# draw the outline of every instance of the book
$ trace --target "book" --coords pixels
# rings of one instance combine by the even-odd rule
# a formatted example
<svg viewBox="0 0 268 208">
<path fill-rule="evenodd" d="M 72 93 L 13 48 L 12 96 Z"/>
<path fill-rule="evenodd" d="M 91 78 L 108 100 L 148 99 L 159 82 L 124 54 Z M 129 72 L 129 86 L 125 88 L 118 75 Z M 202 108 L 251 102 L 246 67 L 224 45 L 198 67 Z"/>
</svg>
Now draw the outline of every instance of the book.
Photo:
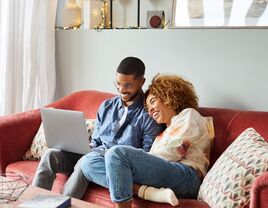
<svg viewBox="0 0 268 208">
<path fill-rule="evenodd" d="M 60 195 L 37 195 L 32 198 L 21 203 L 18 207 L 21 208 L 66 208 L 70 206 L 71 206 L 71 197 Z"/>
</svg>

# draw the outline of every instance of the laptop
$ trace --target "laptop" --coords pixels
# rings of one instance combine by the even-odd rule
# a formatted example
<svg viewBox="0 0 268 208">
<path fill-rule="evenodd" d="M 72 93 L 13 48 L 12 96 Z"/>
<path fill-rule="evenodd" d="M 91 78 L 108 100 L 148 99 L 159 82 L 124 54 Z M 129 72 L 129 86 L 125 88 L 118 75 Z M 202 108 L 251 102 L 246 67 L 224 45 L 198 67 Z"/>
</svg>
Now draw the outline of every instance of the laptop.
<svg viewBox="0 0 268 208">
<path fill-rule="evenodd" d="M 44 131 L 47 144 L 48 147 L 58 149 L 64 151 L 82 154 L 88 153 L 90 149 L 89 144 L 89 136 L 87 132 L 87 129 L 83 112 L 78 111 L 66 110 L 50 108 L 40 108 L 43 123 Z"/>
</svg>

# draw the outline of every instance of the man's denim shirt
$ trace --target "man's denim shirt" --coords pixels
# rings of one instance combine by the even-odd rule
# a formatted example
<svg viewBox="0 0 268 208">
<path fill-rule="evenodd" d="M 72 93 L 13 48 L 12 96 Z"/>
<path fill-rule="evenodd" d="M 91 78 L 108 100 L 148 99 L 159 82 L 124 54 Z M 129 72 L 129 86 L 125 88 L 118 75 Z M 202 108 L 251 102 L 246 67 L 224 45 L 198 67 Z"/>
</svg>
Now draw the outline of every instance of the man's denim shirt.
<svg viewBox="0 0 268 208">
<path fill-rule="evenodd" d="M 144 107 L 143 102 L 144 97 L 143 92 L 133 104 L 128 107 L 128 111 L 126 119 L 122 126 L 118 130 L 118 123 L 124 112 L 124 105 L 119 95 L 115 97 L 107 100 L 102 103 L 98 110 L 91 142 L 90 145 L 92 147 L 92 151 L 96 151 L 104 153 L 109 148 L 116 144 L 132 146 L 138 148 L 143 148 L 147 153 L 150 149 L 154 139 L 158 135 L 164 130 L 164 126 L 158 124 L 149 116 Z"/>
</svg>

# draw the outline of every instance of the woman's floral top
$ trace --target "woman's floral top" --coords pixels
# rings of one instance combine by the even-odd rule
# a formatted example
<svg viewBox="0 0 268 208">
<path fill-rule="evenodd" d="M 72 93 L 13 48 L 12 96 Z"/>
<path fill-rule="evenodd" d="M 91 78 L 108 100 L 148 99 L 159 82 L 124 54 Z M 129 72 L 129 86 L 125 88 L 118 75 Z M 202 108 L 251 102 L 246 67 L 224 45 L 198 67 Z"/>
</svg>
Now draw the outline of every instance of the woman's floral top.
<svg viewBox="0 0 268 208">
<path fill-rule="evenodd" d="M 171 125 L 162 133 L 158 136 L 156 138 L 149 153 L 156 156 L 163 158 L 170 161 L 179 162 L 190 166 L 197 170 L 200 170 L 204 176 L 206 174 L 209 164 L 209 159 L 210 151 L 213 145 L 214 133 L 213 121 L 211 117 L 202 117 L 196 110 L 191 108 L 187 108 L 182 111 L 177 115 L 173 117 L 171 121 Z"/>
</svg>

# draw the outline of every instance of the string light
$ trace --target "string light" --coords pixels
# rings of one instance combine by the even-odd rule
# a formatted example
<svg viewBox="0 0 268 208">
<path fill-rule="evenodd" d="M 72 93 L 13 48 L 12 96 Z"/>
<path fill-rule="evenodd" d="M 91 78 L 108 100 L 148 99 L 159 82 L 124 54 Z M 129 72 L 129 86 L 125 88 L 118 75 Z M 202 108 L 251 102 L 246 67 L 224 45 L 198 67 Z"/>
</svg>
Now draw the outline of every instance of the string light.
<svg viewBox="0 0 268 208">
<path fill-rule="evenodd" d="M 109 3 L 105 2 L 105 0 L 99 0 L 102 1 L 102 6 L 99 12 L 98 13 L 101 17 L 101 22 L 100 20 L 99 24 L 94 27 L 96 30 L 100 30 L 106 28 L 106 22 L 107 10 L 108 4 Z"/>
</svg>

